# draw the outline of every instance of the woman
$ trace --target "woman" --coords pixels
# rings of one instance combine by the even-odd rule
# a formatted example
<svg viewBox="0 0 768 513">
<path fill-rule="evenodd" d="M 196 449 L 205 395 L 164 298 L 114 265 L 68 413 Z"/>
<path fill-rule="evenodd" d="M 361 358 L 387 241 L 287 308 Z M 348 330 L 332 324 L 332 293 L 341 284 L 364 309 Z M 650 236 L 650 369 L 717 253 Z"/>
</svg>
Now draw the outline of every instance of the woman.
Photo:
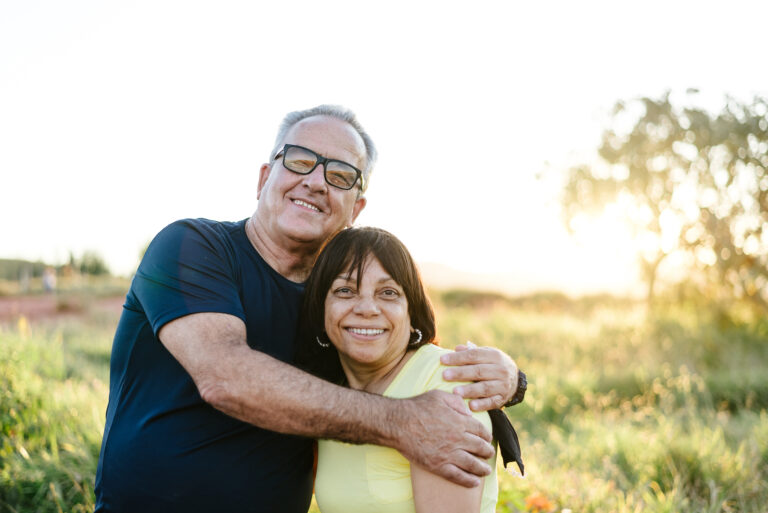
<svg viewBox="0 0 768 513">
<path fill-rule="evenodd" d="M 410 397 L 432 389 L 452 390 L 457 384 L 443 381 L 439 357 L 445 350 L 434 345 L 435 331 L 434 314 L 411 256 L 401 242 L 388 232 L 373 228 L 353 228 L 340 232 L 322 251 L 306 284 L 302 325 L 303 335 L 299 352 L 308 356 L 303 363 L 308 370 L 324 378 L 352 388 L 391 397 Z M 372 445 L 352 445 L 334 441 L 320 440 L 318 447 L 318 467 L 315 489 L 318 505 L 323 513 L 356 511 L 375 512 L 494 512 L 497 496 L 495 456 L 488 462 L 493 470 L 482 486 L 469 489 L 453 484 L 410 463 L 396 450 Z M 491 430 L 489 413 L 474 413 Z"/>
</svg>

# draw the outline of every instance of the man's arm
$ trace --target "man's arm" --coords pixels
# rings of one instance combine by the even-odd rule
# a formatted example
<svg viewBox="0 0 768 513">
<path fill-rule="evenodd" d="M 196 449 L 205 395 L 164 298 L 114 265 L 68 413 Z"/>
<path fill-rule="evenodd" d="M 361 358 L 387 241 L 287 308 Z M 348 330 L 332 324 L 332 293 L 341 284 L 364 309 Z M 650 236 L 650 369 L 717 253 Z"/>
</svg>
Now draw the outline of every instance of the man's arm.
<svg viewBox="0 0 768 513">
<path fill-rule="evenodd" d="M 443 371 L 443 376 L 446 381 L 469 381 L 474 383 L 457 387 L 454 392 L 465 398 L 471 398 L 469 405 L 473 411 L 486 411 L 504 406 L 516 393 L 518 386 L 518 368 L 514 360 L 505 353 L 496 348 L 490 347 L 478 347 L 470 341 L 466 345 L 458 345 L 455 352 L 441 355 L 441 363 L 456 367 Z"/>
<path fill-rule="evenodd" d="M 163 344 L 192 377 L 203 399 L 214 407 L 231 416 L 269 430 L 306 436 L 388 446 L 401 452 L 406 458 L 436 474 L 463 486 L 477 486 L 491 470 L 485 461 L 493 454 L 490 435 L 480 422 L 471 417 L 459 396 L 439 391 L 432 391 L 410 399 L 391 399 L 333 385 L 262 353 L 251 349 L 246 342 L 246 328 L 242 320 L 232 315 L 216 313 L 198 313 L 179 318 L 164 325 L 157 334 Z"/>
</svg>

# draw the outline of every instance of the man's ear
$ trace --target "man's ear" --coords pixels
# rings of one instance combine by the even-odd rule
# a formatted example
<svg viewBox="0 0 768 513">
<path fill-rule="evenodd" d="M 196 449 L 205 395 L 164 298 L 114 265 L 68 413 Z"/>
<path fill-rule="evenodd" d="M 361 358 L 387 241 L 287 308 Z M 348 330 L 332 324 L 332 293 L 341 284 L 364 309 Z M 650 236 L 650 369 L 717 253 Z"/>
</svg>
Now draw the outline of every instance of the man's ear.
<svg viewBox="0 0 768 513">
<path fill-rule="evenodd" d="M 355 202 L 348 226 L 352 226 L 354 222 L 362 210 L 363 210 L 367 203 L 367 199 L 363 196 L 357 198 Z"/>
<path fill-rule="evenodd" d="M 258 185 L 257 192 L 257 199 L 259 199 L 264 186 L 270 174 L 272 168 L 270 164 L 264 163 L 260 168 Z"/>
</svg>

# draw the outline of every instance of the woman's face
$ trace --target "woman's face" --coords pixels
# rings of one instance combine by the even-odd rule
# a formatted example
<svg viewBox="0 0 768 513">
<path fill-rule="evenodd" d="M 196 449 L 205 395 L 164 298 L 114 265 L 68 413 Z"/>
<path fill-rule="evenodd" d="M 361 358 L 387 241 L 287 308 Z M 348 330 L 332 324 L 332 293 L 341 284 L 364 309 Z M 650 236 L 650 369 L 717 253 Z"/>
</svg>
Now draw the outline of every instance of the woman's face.
<svg viewBox="0 0 768 513">
<path fill-rule="evenodd" d="M 411 327 L 407 300 L 401 286 L 393 280 L 375 257 L 369 255 L 363 265 L 363 275 L 358 289 L 356 272 L 347 277 L 345 271 L 332 282 L 325 301 L 325 330 L 330 340 L 338 350 L 342 362 L 374 369 L 384 366 L 402 357 L 408 346 Z"/>
</svg>

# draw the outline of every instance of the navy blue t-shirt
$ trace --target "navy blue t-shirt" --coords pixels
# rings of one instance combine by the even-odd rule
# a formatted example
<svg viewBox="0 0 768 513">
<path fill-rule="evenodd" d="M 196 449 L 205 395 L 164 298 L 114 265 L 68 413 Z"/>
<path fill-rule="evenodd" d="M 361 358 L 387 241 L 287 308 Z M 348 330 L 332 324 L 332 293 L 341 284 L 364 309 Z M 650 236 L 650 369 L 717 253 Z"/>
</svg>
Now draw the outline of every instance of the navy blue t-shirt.
<svg viewBox="0 0 768 513">
<path fill-rule="evenodd" d="M 214 312 L 236 315 L 246 323 L 248 346 L 289 363 L 293 361 L 295 336 L 303 286 L 287 280 L 270 267 L 253 248 L 245 233 L 245 221 L 224 223 L 201 219 L 186 219 L 169 225 L 151 242 L 133 280 L 115 336 L 111 357 L 109 402 L 96 480 L 96 512 L 307 512 L 312 492 L 312 448 L 310 439 L 267 431 L 227 416 L 203 401 L 191 377 L 158 340 L 157 332 L 167 322 L 191 313 Z"/>
</svg>

